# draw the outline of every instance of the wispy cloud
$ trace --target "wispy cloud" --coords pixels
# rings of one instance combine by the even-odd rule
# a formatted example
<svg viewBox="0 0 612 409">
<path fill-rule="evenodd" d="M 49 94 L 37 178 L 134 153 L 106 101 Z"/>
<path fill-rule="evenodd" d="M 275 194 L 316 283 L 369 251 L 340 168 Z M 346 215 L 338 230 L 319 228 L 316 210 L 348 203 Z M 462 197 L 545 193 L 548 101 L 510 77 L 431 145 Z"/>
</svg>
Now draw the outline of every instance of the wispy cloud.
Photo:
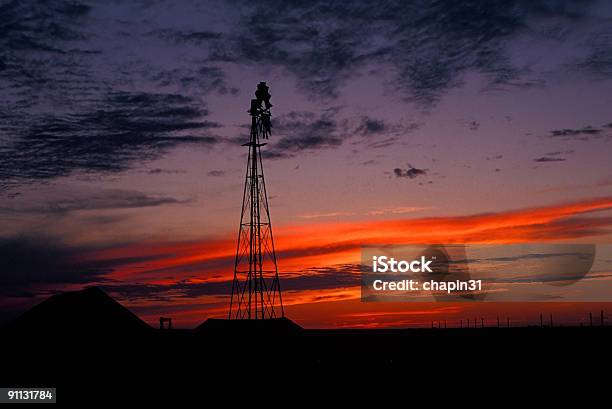
<svg viewBox="0 0 612 409">
<path fill-rule="evenodd" d="M 346 124 L 341 122 L 337 117 L 338 109 L 328 109 L 318 114 L 311 112 L 291 112 L 276 119 L 273 125 L 273 133 L 280 137 L 272 146 L 268 151 L 267 155 L 284 155 L 291 156 L 300 151 L 309 151 L 340 146 L 347 136 L 346 131 Z"/>
<path fill-rule="evenodd" d="M 594 183 L 590 183 L 569 185 L 562 185 L 548 188 L 539 190 L 538 193 L 564 192 L 569 191 L 581 190 L 592 189 L 598 189 L 606 187 L 612 186 L 612 178 L 604 178 Z"/>
<path fill-rule="evenodd" d="M 432 207 L 401 206 L 395 207 L 387 207 L 375 209 L 359 213 L 360 212 L 334 212 L 298 215 L 298 217 L 305 219 L 334 218 L 357 216 L 372 216 L 393 215 L 397 215 L 417 212 L 432 209 Z"/>
<path fill-rule="evenodd" d="M 0 277 L 0 294 L 7 296 L 33 296 L 42 288 L 53 285 L 86 284 L 103 281 L 106 274 L 110 273 L 112 270 L 99 263 L 88 261 L 83 262 L 77 261 L 76 257 L 82 249 L 67 245 L 56 239 L 52 239 L 41 236 L 20 236 L 8 238 L 0 238 L 0 256 L 3 260 Z"/>
<path fill-rule="evenodd" d="M 540 7 L 531 7 L 519 2 L 496 1 L 490 2 L 465 1 L 452 5 L 445 2 L 422 2 L 416 5 L 398 1 L 387 2 L 372 9 L 370 2 L 330 3 L 317 1 L 301 5 L 264 0 L 243 17 L 242 25 L 245 29 L 235 36 L 231 57 L 235 60 L 251 60 L 281 66 L 297 78 L 303 90 L 314 95 L 333 98 L 351 75 L 373 61 L 386 61 L 394 66 L 396 73 L 394 85 L 410 99 L 426 104 L 436 101 L 441 94 L 462 83 L 461 75 L 470 70 L 482 73 L 496 86 L 526 84 L 524 68 L 513 65 L 504 50 L 504 42 L 524 29 L 531 16 L 555 18 L 572 16 L 575 20 L 584 16 L 577 6 L 571 14 L 568 10 L 549 7 L 543 2 L 538 2 Z M 267 12 L 275 9 L 273 17 Z M 225 52 L 222 57 L 229 58 Z"/>
<path fill-rule="evenodd" d="M 203 43 L 222 38 L 222 33 L 211 31 L 188 31 L 171 28 L 166 28 L 164 29 L 158 29 L 148 32 L 147 35 L 155 36 L 168 41 L 176 43 L 191 43 L 199 45 Z"/>
<path fill-rule="evenodd" d="M 298 93 L 318 102 L 333 100 L 350 81 L 367 70 L 386 68 L 390 79 L 384 88 L 420 105 L 430 106 L 463 82 L 466 74 L 475 73 L 487 84 L 496 87 L 530 86 L 534 73 L 508 51 L 513 39 L 526 35 L 537 40 L 543 38 L 563 44 L 563 35 L 552 39 L 543 27 L 563 25 L 570 31 L 579 25 L 596 31 L 585 40 L 589 59 L 572 67 L 600 76 L 609 72 L 609 43 L 604 19 L 591 11 L 592 2 L 569 1 L 557 7 L 544 0 L 528 4 L 521 1 L 459 2 L 425 1 L 414 4 L 392 0 L 373 8 L 368 1 L 333 3 L 318 1 L 298 4 L 267 0 L 241 8 L 241 14 L 231 13 L 235 6 L 223 4 L 213 10 L 223 18 L 208 22 L 211 6 L 180 3 L 175 8 L 202 14 L 203 25 L 171 24 L 167 19 L 141 19 L 141 10 L 153 16 L 168 5 L 164 2 L 136 4 L 134 14 L 117 18 L 94 3 L 62 0 L 51 3 L 26 0 L 9 2 L 0 9 L 0 77 L 4 102 L 0 109 L 0 153 L 0 187 L 15 186 L 27 181 L 44 181 L 78 172 L 120 172 L 142 161 L 156 159 L 180 144 L 195 143 L 212 146 L 221 140 L 214 132 L 221 125 L 210 119 L 207 97 L 234 96 L 241 91 L 229 81 L 240 67 L 259 66 L 266 70 L 279 69 L 297 82 Z M 385 148 L 394 144 L 411 128 L 368 113 L 354 125 L 330 110 L 310 115 L 302 111 L 274 118 L 274 133 L 279 137 L 264 155 L 274 159 L 293 157 L 299 152 L 338 148 L 351 136 L 361 136 L 367 149 Z M 553 130 L 549 137 L 581 139 L 603 135 L 600 127 Z"/>
<path fill-rule="evenodd" d="M 275 233 L 280 268 L 285 271 L 301 271 L 313 265 L 324 266 L 332 260 L 351 260 L 362 245 L 369 244 L 462 242 L 467 243 L 498 243 L 550 241 L 604 235 L 612 224 L 612 219 L 607 217 L 594 217 L 595 212 L 612 209 L 612 198 L 603 198 L 567 204 L 513 211 L 444 218 L 438 217 L 387 220 L 334 222 L 292 226 L 277 226 Z M 122 280 L 158 280 L 170 275 L 177 279 L 212 279 L 224 282 L 230 275 L 235 249 L 234 237 L 198 242 L 146 244 L 81 252 L 82 260 L 122 260 L 135 257 L 147 257 L 146 264 L 136 261 L 127 263 L 113 262 L 114 270 L 113 277 Z M 587 213 L 590 217 L 579 217 Z"/>
<path fill-rule="evenodd" d="M 64 193 L 61 197 L 51 198 L 34 203 L 29 199 L 14 199 L 11 206 L 0 206 L 0 213 L 16 215 L 24 213 L 48 215 L 60 215 L 80 211 L 90 211 L 152 207 L 177 204 L 184 204 L 193 200 L 190 198 L 182 199 L 166 196 L 156 196 L 143 193 L 138 191 L 116 190 L 101 189 L 95 192 L 86 193 L 84 192 L 70 192 Z"/>
<path fill-rule="evenodd" d="M 329 213 L 307 214 L 297 216 L 304 219 L 330 218 L 344 216 L 350 216 L 354 214 L 355 213 L 347 212 L 329 212 Z"/>
<path fill-rule="evenodd" d="M 584 127 L 576 129 L 568 128 L 552 130 L 549 135 L 550 138 L 557 138 L 579 140 L 589 140 L 590 137 L 599 135 L 602 133 L 602 129 L 589 126 Z"/>
<path fill-rule="evenodd" d="M 30 117 L 15 139 L 0 146 L 0 154 L 4 158 L 0 164 L 0 188 L 34 180 L 45 180 L 78 172 L 114 172 L 127 169 L 134 162 L 157 158 L 169 149 L 182 144 L 215 145 L 220 140 L 210 132 L 221 125 L 205 119 L 209 112 L 200 103 L 187 96 L 171 94 L 114 92 L 95 106 L 80 112 Z"/>
<path fill-rule="evenodd" d="M 427 175 L 429 169 L 422 169 L 414 167 L 409 164 L 407 168 L 393 168 L 393 176 L 400 178 L 406 178 L 413 179 L 419 176 Z"/>
<path fill-rule="evenodd" d="M 358 298 L 358 264 L 360 247 L 365 244 L 436 243 L 447 242 L 482 243 L 546 242 L 587 237 L 594 238 L 608 233 L 612 223 L 612 217 L 597 216 L 597 212 L 612 210 L 612 198 L 602 198 L 572 203 L 502 212 L 453 217 L 437 217 L 390 220 L 317 223 L 305 225 L 277 226 L 275 233 L 280 272 L 283 276 L 283 289 L 287 290 L 292 303 L 307 302 L 339 301 Z M 87 283 L 101 283 L 120 297 L 142 304 L 145 299 L 150 303 L 172 301 L 174 306 L 206 297 L 226 297 L 230 286 L 235 244 L 233 236 L 226 239 L 177 243 L 142 243 L 131 245 L 84 249 L 58 244 L 52 240 L 34 240 L 30 238 L 5 238 L 0 243 L 0 250 L 13 255 L 13 261 L 3 279 L 11 282 L 3 287 L 13 295 L 22 293 L 33 294 L 53 286 L 80 285 Z"/>
<path fill-rule="evenodd" d="M 366 215 L 371 216 L 376 216 L 388 214 L 402 214 L 418 212 L 431 209 L 433 208 L 431 207 L 404 206 L 403 206 L 397 207 L 389 207 L 377 209 L 366 212 Z"/>
<path fill-rule="evenodd" d="M 536 162 L 544 163 L 547 162 L 563 162 L 567 160 L 564 158 L 558 157 L 542 156 L 544 157 L 540 157 L 533 160 Z"/>
</svg>

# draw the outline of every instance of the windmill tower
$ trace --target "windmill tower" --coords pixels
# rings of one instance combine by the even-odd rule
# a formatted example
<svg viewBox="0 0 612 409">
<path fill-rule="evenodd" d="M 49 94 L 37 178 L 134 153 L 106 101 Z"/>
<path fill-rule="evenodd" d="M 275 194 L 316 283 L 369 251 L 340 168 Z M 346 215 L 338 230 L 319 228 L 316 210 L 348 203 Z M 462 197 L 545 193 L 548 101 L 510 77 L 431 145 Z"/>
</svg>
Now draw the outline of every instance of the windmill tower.
<svg viewBox="0 0 612 409">
<path fill-rule="evenodd" d="M 260 143 L 260 139 L 268 139 L 271 133 L 271 107 L 269 89 L 265 82 L 260 82 L 255 93 L 256 99 L 252 99 L 249 113 L 251 117 L 250 140 L 241 146 L 248 147 L 248 157 L 235 262 L 229 314 L 229 319 L 247 319 L 258 320 L 280 318 L 284 316 L 274 243 L 260 149 L 267 143 Z"/>
</svg>

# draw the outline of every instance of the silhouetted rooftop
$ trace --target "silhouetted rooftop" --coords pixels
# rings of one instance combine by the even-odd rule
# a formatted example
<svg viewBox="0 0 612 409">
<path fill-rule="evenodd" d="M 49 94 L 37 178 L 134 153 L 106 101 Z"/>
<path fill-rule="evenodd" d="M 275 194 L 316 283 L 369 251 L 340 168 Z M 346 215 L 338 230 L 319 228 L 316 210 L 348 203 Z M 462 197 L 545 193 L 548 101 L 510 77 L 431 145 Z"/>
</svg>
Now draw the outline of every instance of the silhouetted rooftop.
<svg viewBox="0 0 612 409">
<path fill-rule="evenodd" d="M 27 311 L 13 322 L 7 325 L 6 329 L 13 331 L 26 332 L 43 332 L 47 333 L 68 332 L 108 333 L 125 332 L 134 332 L 152 330 L 150 326 L 99 288 L 91 287 L 78 291 L 66 292 L 54 295 Z"/>
<path fill-rule="evenodd" d="M 296 323 L 285 317 L 281 318 L 259 320 L 237 319 L 233 320 L 223 319 L 208 319 L 201 324 L 195 329 L 198 331 L 204 331 L 212 333 L 227 333 L 236 332 L 245 333 L 252 332 L 281 333 L 299 332 L 303 329 Z"/>
</svg>

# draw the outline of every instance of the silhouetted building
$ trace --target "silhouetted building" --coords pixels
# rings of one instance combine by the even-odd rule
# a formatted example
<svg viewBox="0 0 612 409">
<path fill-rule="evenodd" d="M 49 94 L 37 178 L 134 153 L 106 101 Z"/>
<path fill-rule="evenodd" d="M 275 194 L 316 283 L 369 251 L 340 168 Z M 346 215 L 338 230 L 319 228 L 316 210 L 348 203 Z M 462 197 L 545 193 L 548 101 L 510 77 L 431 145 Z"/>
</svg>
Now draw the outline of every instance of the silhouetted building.
<svg viewBox="0 0 612 409">
<path fill-rule="evenodd" d="M 74 333 L 116 333 L 153 331 L 152 327 L 146 323 L 99 288 L 91 287 L 84 290 L 60 293 L 52 296 L 27 311 L 13 322 L 8 324 L 6 329 L 10 331 L 23 332 L 43 332 L 50 335 L 69 332 Z"/>
<path fill-rule="evenodd" d="M 160 329 L 172 329 L 172 318 L 166 317 L 160 317 L 159 319 L 160 325 Z"/>
<path fill-rule="evenodd" d="M 252 320 L 244 319 L 238 320 L 216 319 L 208 319 L 196 328 L 196 331 L 200 331 L 221 334 L 226 334 L 234 332 L 241 333 L 252 333 L 265 332 L 266 334 L 283 333 L 297 333 L 303 329 L 299 325 L 284 316 L 283 318 L 260 320 Z"/>
</svg>

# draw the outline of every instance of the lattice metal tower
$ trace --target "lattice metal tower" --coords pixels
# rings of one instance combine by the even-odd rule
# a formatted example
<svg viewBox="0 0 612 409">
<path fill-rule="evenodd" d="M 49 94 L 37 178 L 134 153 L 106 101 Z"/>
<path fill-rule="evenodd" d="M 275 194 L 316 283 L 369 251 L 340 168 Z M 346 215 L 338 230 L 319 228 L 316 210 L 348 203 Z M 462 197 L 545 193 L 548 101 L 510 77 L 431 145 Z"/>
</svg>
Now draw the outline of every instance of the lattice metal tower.
<svg viewBox="0 0 612 409">
<path fill-rule="evenodd" d="M 267 319 L 284 317 L 284 312 L 273 237 L 260 148 L 267 144 L 260 142 L 260 137 L 267 140 L 271 133 L 270 96 L 266 82 L 257 85 L 256 98 L 252 100 L 249 112 L 251 116 L 250 141 L 241 146 L 248 146 L 248 158 L 236 255 L 229 313 L 229 319 Z"/>
</svg>

